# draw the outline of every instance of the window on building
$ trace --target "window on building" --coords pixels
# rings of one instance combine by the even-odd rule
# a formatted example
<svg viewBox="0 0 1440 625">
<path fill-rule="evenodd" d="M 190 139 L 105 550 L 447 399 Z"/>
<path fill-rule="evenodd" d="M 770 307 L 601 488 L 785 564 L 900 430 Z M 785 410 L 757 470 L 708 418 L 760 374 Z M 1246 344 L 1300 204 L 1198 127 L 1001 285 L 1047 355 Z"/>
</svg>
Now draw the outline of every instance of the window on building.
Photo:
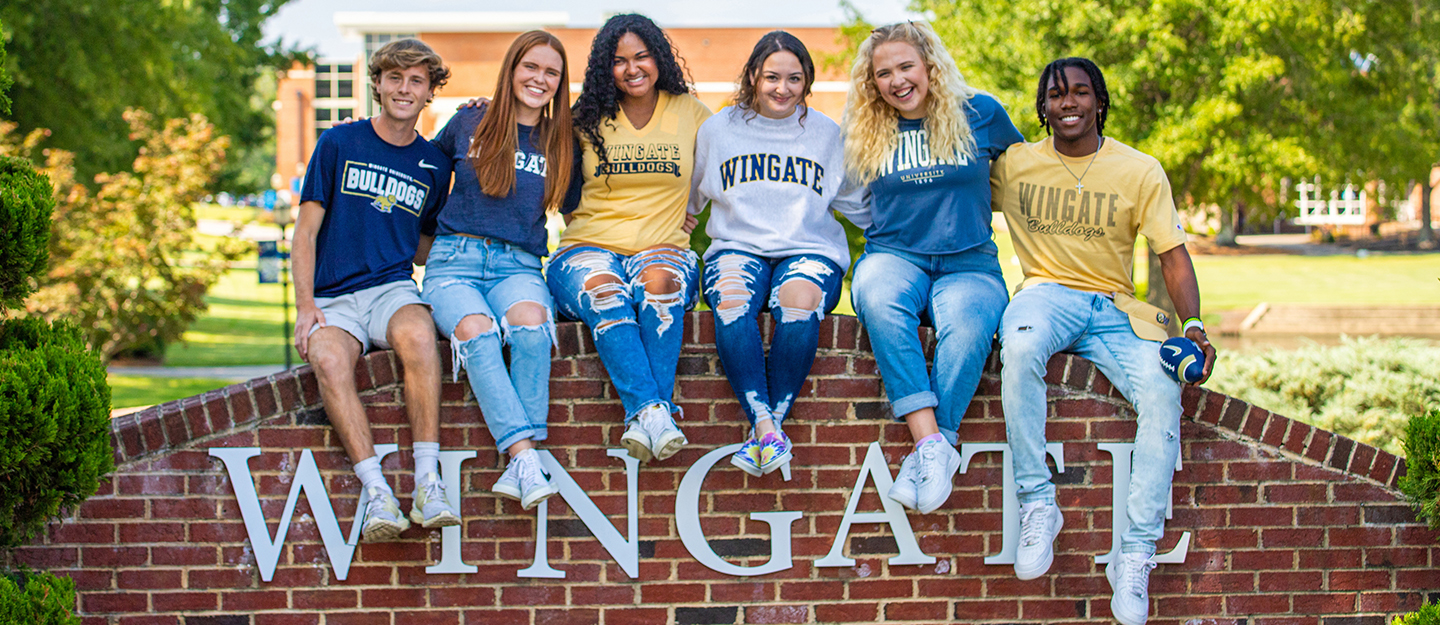
<svg viewBox="0 0 1440 625">
<path fill-rule="evenodd" d="M 332 82 L 329 80 L 317 80 L 315 86 L 315 98 L 327 98 L 331 97 L 332 89 Z"/>
<path fill-rule="evenodd" d="M 337 80 L 337 97 L 344 98 L 348 98 L 353 97 L 353 80 Z"/>
</svg>

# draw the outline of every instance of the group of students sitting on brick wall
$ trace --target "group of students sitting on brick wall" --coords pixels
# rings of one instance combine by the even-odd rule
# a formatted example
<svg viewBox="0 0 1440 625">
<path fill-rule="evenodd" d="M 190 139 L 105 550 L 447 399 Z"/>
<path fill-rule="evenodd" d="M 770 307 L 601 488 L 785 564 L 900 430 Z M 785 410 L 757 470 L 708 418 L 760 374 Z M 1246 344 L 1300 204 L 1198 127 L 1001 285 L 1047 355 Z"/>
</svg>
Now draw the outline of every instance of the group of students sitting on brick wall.
<svg viewBox="0 0 1440 625">
<path fill-rule="evenodd" d="M 1027 144 L 998 100 L 967 85 L 940 39 L 926 24 L 902 23 L 875 29 L 859 47 L 842 123 L 804 106 L 816 72 L 804 43 L 784 30 L 763 35 L 740 72 L 733 105 L 714 114 L 693 95 L 669 37 L 643 15 L 616 15 L 596 35 L 578 98 L 569 103 L 568 62 L 559 39 L 541 30 L 519 35 L 506 54 L 493 97 L 462 108 L 431 141 L 414 130 L 420 113 L 450 75 L 443 61 L 420 40 L 396 40 L 373 54 L 368 72 L 380 115 L 323 133 L 305 175 L 293 251 L 297 301 L 296 347 L 315 369 L 327 413 L 364 487 L 364 540 L 388 540 L 415 523 L 432 529 L 462 522 L 438 475 L 440 366 L 436 329 L 450 340 L 456 373 L 463 369 L 497 446 L 511 460 L 492 490 L 529 508 L 556 493 L 534 450 L 545 438 L 555 313 L 586 323 L 625 410 L 624 449 L 642 461 L 664 461 L 686 445 L 673 395 L 685 313 L 702 293 L 715 317 L 718 356 L 751 429 L 731 463 L 752 475 L 765 475 L 793 458 L 783 425 L 815 359 L 820 320 L 837 305 L 850 256 L 838 213 L 866 231 L 866 251 L 853 268 L 852 305 L 868 332 L 894 419 L 906 423 L 916 443 L 886 496 L 920 513 L 936 510 L 949 498 L 960 461 L 955 434 L 998 332 L 1002 348 L 1002 399 L 1022 510 L 1022 535 L 1014 572 L 1024 580 L 1046 574 L 1063 520 L 1045 462 L 1046 362 L 1058 351 L 1074 352 L 1094 362 L 1136 408 L 1138 425 L 1122 556 L 1108 567 L 1114 615 L 1128 625 L 1148 617 L 1148 578 L 1179 450 L 1180 385 L 1161 368 L 1157 353 L 1170 319 L 1136 297 L 1130 269 L 1137 232 L 1157 253 L 1186 336 L 1205 353 L 1203 383 L 1216 358 L 1200 320 L 1198 288 L 1168 180 L 1157 160 L 1102 134 L 1110 103 L 1102 72 L 1087 58 L 1060 58 L 1041 70 L 1035 110 L 1049 137 Z M 416 475 L 412 509 L 406 516 L 382 474 L 354 379 L 355 362 L 370 348 L 393 348 L 402 366 Z M 1004 213 L 1025 277 L 1012 299 L 1005 288 L 990 225 L 992 210 Z M 703 276 L 688 235 L 709 208 Z M 546 217 L 557 208 L 567 223 L 554 254 L 547 249 Z M 932 367 L 928 365 L 917 331 L 926 322 L 937 331 Z M 767 308 L 775 322 L 767 356 L 757 318 Z M 412 281 L 412 263 L 426 266 L 422 290 Z"/>
</svg>

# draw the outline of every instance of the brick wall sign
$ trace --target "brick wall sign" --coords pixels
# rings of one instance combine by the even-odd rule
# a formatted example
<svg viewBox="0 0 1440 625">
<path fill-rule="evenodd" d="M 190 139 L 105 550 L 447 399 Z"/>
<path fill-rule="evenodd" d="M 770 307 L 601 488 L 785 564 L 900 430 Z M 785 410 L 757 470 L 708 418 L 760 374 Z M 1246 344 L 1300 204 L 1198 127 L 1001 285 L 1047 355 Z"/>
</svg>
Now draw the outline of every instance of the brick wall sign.
<svg viewBox="0 0 1440 625">
<path fill-rule="evenodd" d="M 909 514 L 882 496 L 911 441 L 904 426 L 890 421 L 868 340 L 853 318 L 832 315 L 822 324 L 821 353 L 786 429 L 797 447 L 789 475 L 748 476 L 725 461 L 745 432 L 744 419 L 715 358 L 710 315 L 690 314 L 677 394 L 691 446 L 668 461 L 641 466 L 620 451 L 623 412 L 583 326 L 562 323 L 553 378 L 547 464 L 563 492 L 531 512 L 488 492 L 504 466 L 464 380 L 443 385 L 441 470 L 462 507 L 463 526 L 432 531 L 413 528 L 391 543 L 359 543 L 353 522 L 361 490 L 324 414 L 308 367 L 116 418 L 113 431 L 117 469 L 99 493 L 35 544 L 15 551 L 12 561 L 74 577 L 85 625 L 507 624 L 750 623 L 1109 623 L 1109 588 L 1103 572 L 1122 531 L 1134 412 L 1102 375 L 1083 359 L 1061 355 L 1049 363 L 1051 452 L 1066 520 L 1050 575 L 1019 582 L 1011 569 L 1018 524 L 999 397 L 998 356 L 993 356 L 960 429 L 964 462 L 953 497 L 932 515 Z M 1183 445 L 1159 567 L 1151 576 L 1152 624 L 1384 625 L 1440 592 L 1438 536 L 1417 522 L 1394 488 L 1405 464 L 1391 454 L 1198 388 L 1184 393 Z M 357 375 L 390 481 L 408 507 L 411 462 L 398 363 L 388 351 L 362 358 Z"/>
</svg>

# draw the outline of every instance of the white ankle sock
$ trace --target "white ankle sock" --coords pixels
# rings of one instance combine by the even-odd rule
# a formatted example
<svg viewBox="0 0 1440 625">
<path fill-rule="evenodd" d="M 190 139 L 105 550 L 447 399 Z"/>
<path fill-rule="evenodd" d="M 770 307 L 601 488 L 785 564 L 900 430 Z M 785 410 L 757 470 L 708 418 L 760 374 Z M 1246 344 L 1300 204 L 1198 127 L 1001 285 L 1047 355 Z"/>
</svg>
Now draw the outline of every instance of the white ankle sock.
<svg viewBox="0 0 1440 625">
<path fill-rule="evenodd" d="M 390 487 L 385 480 L 381 468 L 379 456 L 372 456 L 355 464 L 354 469 L 356 475 L 362 483 L 362 488 L 367 491 L 373 487 L 377 487 L 390 492 Z"/>
<path fill-rule="evenodd" d="M 415 475 L 418 483 L 420 479 L 431 473 L 438 474 L 438 466 L 440 446 L 438 442 L 417 442 L 413 442 L 412 449 L 415 465 Z"/>
</svg>

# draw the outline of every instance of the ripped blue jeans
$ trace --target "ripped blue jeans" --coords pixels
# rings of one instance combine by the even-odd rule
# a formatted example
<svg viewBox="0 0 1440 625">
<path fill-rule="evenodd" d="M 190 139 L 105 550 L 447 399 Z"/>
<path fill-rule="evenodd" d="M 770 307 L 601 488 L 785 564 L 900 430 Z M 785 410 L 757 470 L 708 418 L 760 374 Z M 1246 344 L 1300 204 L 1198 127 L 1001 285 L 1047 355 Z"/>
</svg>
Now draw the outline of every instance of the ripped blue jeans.
<svg viewBox="0 0 1440 625">
<path fill-rule="evenodd" d="M 674 412 L 673 395 L 677 367 L 684 334 L 684 312 L 694 305 L 697 289 L 698 258 L 692 251 L 669 247 L 652 248 L 630 256 L 593 246 L 577 245 L 560 250 L 552 257 L 547 270 L 547 281 L 558 310 L 567 317 L 584 321 L 591 330 L 598 352 L 625 409 L 627 424 L 649 405 L 662 404 Z"/>
<path fill-rule="evenodd" d="M 718 252 L 707 260 L 703 276 L 704 298 L 714 312 L 718 356 L 733 390 L 752 428 L 758 420 L 772 419 L 779 428 L 808 376 L 816 354 L 820 320 L 838 304 L 844 270 L 826 257 L 809 254 L 773 259 L 733 250 Z M 783 306 L 780 299 L 781 286 L 796 279 L 819 287 L 821 297 L 815 307 L 803 309 Z M 776 321 L 767 360 L 759 329 L 758 315 L 767 307 Z"/>
<path fill-rule="evenodd" d="M 422 297 L 431 307 L 438 330 L 451 341 L 456 376 L 463 368 L 497 447 L 503 453 L 514 443 L 524 439 L 543 441 L 547 435 L 551 350 L 554 340 L 553 304 L 540 270 L 541 259 L 515 246 L 497 240 L 448 235 L 436 238 L 427 260 Z M 540 325 L 512 325 L 506 316 L 512 307 L 525 301 L 545 308 L 545 322 Z M 456 340 L 455 331 L 463 318 L 479 314 L 491 320 L 490 329 L 465 341 Z M 501 351 L 504 344 L 509 346 L 510 362 L 508 373 Z"/>
<path fill-rule="evenodd" d="M 1130 524 L 1121 539 L 1121 551 L 1153 553 L 1156 541 L 1161 537 L 1180 445 L 1181 387 L 1159 365 L 1159 343 L 1136 337 L 1127 316 L 1104 294 L 1077 290 L 1055 283 L 1041 283 L 1020 290 L 1004 313 L 999 332 L 1002 349 L 1002 399 L 1008 442 L 1012 450 L 1019 500 L 1023 503 L 1042 500 L 1055 501 L 1055 489 L 1045 458 L 1047 403 L 1047 386 L 1044 378 L 1050 356 L 1060 352 L 1074 353 L 1094 363 L 1106 377 L 1132 403 L 1138 415 L 1127 510 Z"/>
</svg>

